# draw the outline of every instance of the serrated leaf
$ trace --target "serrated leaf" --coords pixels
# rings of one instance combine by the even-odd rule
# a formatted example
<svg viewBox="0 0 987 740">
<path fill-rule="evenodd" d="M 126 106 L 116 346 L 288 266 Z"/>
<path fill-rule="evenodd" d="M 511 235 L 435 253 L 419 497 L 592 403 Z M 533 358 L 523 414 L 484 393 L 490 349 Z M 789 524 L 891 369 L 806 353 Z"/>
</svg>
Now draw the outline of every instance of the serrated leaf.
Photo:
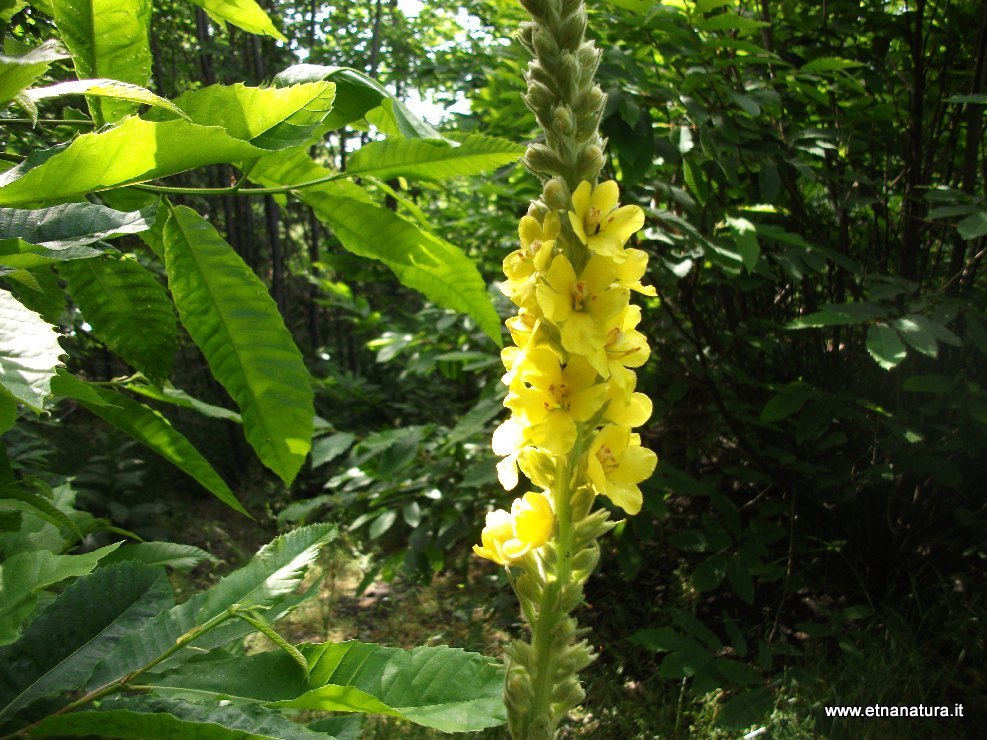
<svg viewBox="0 0 987 740">
<path fill-rule="evenodd" d="M 313 82 L 278 88 L 249 87 L 242 84 L 227 85 L 214 85 L 181 94 L 174 102 L 196 125 L 223 127 L 233 138 L 246 141 L 261 149 L 275 151 L 306 144 L 332 108 L 335 92 L 335 84 L 331 82 Z"/>
<path fill-rule="evenodd" d="M 203 704 L 157 697 L 129 696 L 111 698 L 103 702 L 97 711 L 76 712 L 59 716 L 48 716 L 32 733 L 32 737 L 75 737 L 98 736 L 102 738 L 140 738 L 147 740 L 298 740 L 327 737 L 324 733 L 312 731 L 273 710 L 257 705 Z"/>
<path fill-rule="evenodd" d="M 935 337 L 929 330 L 926 324 L 929 323 L 922 316 L 911 315 L 894 320 L 891 324 L 901 337 L 911 346 L 923 354 L 935 358 L 938 352 L 938 344 Z"/>
<path fill-rule="evenodd" d="M 350 184 L 332 182 L 299 191 L 298 196 L 315 210 L 317 216 L 331 227 L 345 248 L 357 255 L 379 260 L 389 267 L 403 284 L 420 292 L 439 305 L 470 315 L 485 333 L 499 343 L 501 334 L 500 323 L 483 281 L 473 261 L 455 246 L 423 230 L 389 210 L 357 199 L 352 191 L 362 192 Z M 272 186 L 289 185 L 300 180 L 291 179 L 305 172 L 305 180 L 316 180 L 320 171 L 326 176 L 332 174 L 311 161 L 304 152 L 296 152 L 291 157 L 271 156 L 259 161 L 248 176 L 260 184 Z"/>
<path fill-rule="evenodd" d="M 890 370 L 904 360 L 907 354 L 906 348 L 898 334 L 893 328 L 885 324 L 874 324 L 868 330 L 866 340 L 866 347 L 868 352 L 879 365 L 886 370 Z"/>
<path fill-rule="evenodd" d="M 80 79 L 106 78 L 145 87 L 151 76 L 151 56 L 149 38 L 149 25 L 151 6 L 150 0 L 52 0 L 53 17 L 63 40 L 71 53 L 76 72 Z M 137 105 L 126 100 L 98 99 L 90 99 L 90 106 L 94 119 L 100 123 L 117 121 L 134 111 Z"/>
<path fill-rule="evenodd" d="M 34 103 L 42 100 L 69 95 L 80 95 L 126 101 L 140 105 L 144 104 L 165 109 L 178 115 L 184 117 L 184 113 L 172 102 L 153 93 L 144 87 L 111 79 L 85 79 L 65 82 L 45 87 L 26 90 L 24 94 L 27 99 Z"/>
<path fill-rule="evenodd" d="M 390 139 L 370 143 L 360 148 L 352 155 L 347 164 L 347 175 L 370 175 L 384 180 L 399 176 L 435 181 L 456 177 L 479 174 L 518 161 L 525 148 L 506 140 L 471 134 L 455 147 L 443 142 L 421 139 Z"/>
<path fill-rule="evenodd" d="M 227 505 L 243 514 L 247 513 L 228 486 L 196 448 L 160 413 L 119 393 L 86 383 L 67 373 L 60 373 L 53 383 L 56 393 L 74 399 L 91 412 L 129 435 L 185 472 Z M 101 403 L 94 402 L 97 397 Z"/>
<path fill-rule="evenodd" d="M 106 256 L 66 263 L 58 270 L 68 281 L 68 289 L 86 321 L 91 325 L 93 333 L 115 353 L 136 369 L 153 379 L 163 379 L 169 377 L 177 344 L 177 327 L 173 308 L 165 289 L 154 276 L 134 259 Z"/>
<path fill-rule="evenodd" d="M 28 628 L 18 642 L 0 651 L 0 662 L 5 668 L 0 674 L 0 718 L 9 717 L 35 700 L 84 685 L 96 664 L 115 647 L 122 637 L 140 628 L 148 619 L 173 603 L 171 588 L 163 571 L 131 562 L 101 568 L 77 581 L 56 598 Z"/>
<path fill-rule="evenodd" d="M 203 8 L 211 18 L 221 24 L 227 22 L 253 34 L 266 35 L 283 42 L 287 42 L 286 38 L 275 26 L 265 11 L 253 0 L 191 0 L 197 5 Z"/>
<path fill-rule="evenodd" d="M 327 711 L 346 711 L 386 714 L 447 732 L 473 731 L 502 724 L 506 719 L 502 696 L 502 670 L 486 656 L 447 647 L 423 647 L 407 650 L 351 641 L 338 644 L 299 645 L 311 669 L 306 678 L 292 659 L 279 650 L 235 660 L 193 660 L 175 671 L 155 680 L 156 690 L 184 691 L 190 689 L 215 695 L 269 702 L 275 707 Z"/>
<path fill-rule="evenodd" d="M 0 55 L 0 103 L 4 103 L 15 98 L 18 94 L 46 72 L 52 62 L 67 57 L 56 41 L 50 40 L 20 56 Z"/>
<path fill-rule="evenodd" d="M 57 366 L 61 364 L 58 358 L 64 353 L 58 342 L 59 333 L 38 314 L 28 309 L 15 299 L 10 292 L 0 289 L 0 384 L 12 396 L 29 407 L 38 411 L 42 409 L 44 401 L 51 393 L 50 386 Z"/>
<path fill-rule="evenodd" d="M 71 199 L 85 194 L 166 176 L 208 164 L 237 161 L 259 157 L 267 152 L 230 136 L 222 128 L 200 126 L 181 119 L 157 122 L 131 117 L 112 128 L 79 136 L 67 146 L 62 145 L 31 155 L 25 163 L 0 174 L 0 205 L 13 206 L 35 202 L 41 197 L 47 200 Z"/>
<path fill-rule="evenodd" d="M 332 111 L 322 124 L 330 131 L 368 116 L 385 132 L 392 131 L 406 138 L 443 139 L 442 134 L 416 116 L 392 93 L 375 80 L 352 68 L 306 64 L 300 64 L 288 68 L 274 77 L 274 85 L 283 86 L 331 79 L 337 86 L 337 100 Z"/>
<path fill-rule="evenodd" d="M 126 543 L 103 559 L 103 564 L 130 561 L 136 561 L 148 566 L 161 567 L 169 567 L 179 570 L 188 570 L 206 561 L 213 562 L 218 561 L 215 557 L 206 551 L 192 545 L 170 542 L 148 541 L 149 542 Z"/>
<path fill-rule="evenodd" d="M 261 461 L 288 484 L 293 480 L 310 450 L 313 427 L 314 407 L 310 376 L 274 302 L 262 282 L 204 218 L 188 207 L 173 208 L 164 230 L 165 261 L 170 288 L 184 326 L 203 354 L 213 374 L 241 409 L 245 435 Z"/>
<path fill-rule="evenodd" d="M 987 211 L 978 211 L 961 220 L 957 225 L 957 230 L 960 236 L 965 240 L 972 240 L 987 235 Z"/>
<path fill-rule="evenodd" d="M 323 546 L 336 537 L 336 528 L 327 524 L 317 524 L 295 530 L 274 540 L 263 548 L 243 567 L 227 576 L 210 589 L 198 593 L 182 604 L 156 616 L 138 633 L 127 635 L 112 653 L 102 661 L 89 683 L 90 688 L 101 685 L 145 665 L 174 645 L 178 638 L 226 611 L 232 606 L 267 608 L 266 616 L 271 623 L 284 612 L 278 607 L 288 601 Z M 251 628 L 240 620 L 232 619 L 204 635 L 192 644 L 203 649 L 219 646 L 250 632 Z M 173 659 L 180 662 L 190 657 L 187 652 Z"/>
<path fill-rule="evenodd" d="M 47 550 L 21 552 L 6 559 L 0 566 L 0 592 L 3 598 L 0 602 L 0 644 L 6 644 L 16 639 L 22 622 L 33 612 L 41 591 L 66 579 L 88 574 L 95 568 L 101 558 L 117 547 L 118 543 L 81 555 L 60 555 Z M 0 718 L 4 714 L 0 706 Z"/>
</svg>

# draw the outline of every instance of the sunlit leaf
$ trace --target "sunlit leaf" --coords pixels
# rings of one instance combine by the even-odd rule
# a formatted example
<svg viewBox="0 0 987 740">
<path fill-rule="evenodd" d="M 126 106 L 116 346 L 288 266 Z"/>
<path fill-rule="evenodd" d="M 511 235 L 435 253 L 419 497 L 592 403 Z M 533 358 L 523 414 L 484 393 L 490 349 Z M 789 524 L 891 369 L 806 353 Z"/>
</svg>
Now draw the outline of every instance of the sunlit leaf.
<svg viewBox="0 0 987 740">
<path fill-rule="evenodd" d="M 201 350 L 213 374 L 239 406 L 246 437 L 261 461 L 288 483 L 293 480 L 309 452 L 313 428 L 314 407 L 310 376 L 277 308 L 261 281 L 207 221 L 188 207 L 174 207 L 164 229 L 165 260 L 169 285 L 184 326 Z"/>
<path fill-rule="evenodd" d="M 248 32 L 260 35 L 266 35 L 283 42 L 287 41 L 286 37 L 277 29 L 265 11 L 253 0 L 191 0 L 201 7 L 218 23 L 228 22 Z"/>
<path fill-rule="evenodd" d="M 32 50 L 20 56 L 0 55 L 0 104 L 11 100 L 47 71 L 52 62 L 67 57 L 56 41 L 51 40 Z"/>
<path fill-rule="evenodd" d="M 63 351 L 58 342 L 59 333 L 38 314 L 28 309 L 15 299 L 10 292 L 0 289 L 0 384 L 12 396 L 29 407 L 41 411 L 44 401 L 50 394 L 51 382 Z"/>
<path fill-rule="evenodd" d="M 150 0 L 52 0 L 54 19 L 63 40 L 71 53 L 77 74 L 80 79 L 105 78 L 144 87 L 149 83 L 151 72 L 151 58 L 148 27 L 151 13 Z M 102 97 L 90 99 L 90 108 L 99 123 L 117 121 L 135 110 L 136 104 L 127 100 Z"/>
</svg>

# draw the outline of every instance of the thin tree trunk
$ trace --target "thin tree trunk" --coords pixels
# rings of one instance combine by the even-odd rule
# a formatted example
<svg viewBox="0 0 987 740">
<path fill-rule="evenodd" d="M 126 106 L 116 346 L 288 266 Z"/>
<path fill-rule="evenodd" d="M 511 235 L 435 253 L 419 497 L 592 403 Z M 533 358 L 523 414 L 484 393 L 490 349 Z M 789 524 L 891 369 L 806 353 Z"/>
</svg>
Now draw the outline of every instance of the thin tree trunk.
<svg viewBox="0 0 987 740">
<path fill-rule="evenodd" d="M 910 29 L 910 38 L 912 73 L 907 145 L 906 149 L 904 202 L 902 211 L 903 221 L 903 234 L 899 268 L 902 277 L 911 280 L 918 280 L 918 255 L 920 247 L 921 221 L 924 208 L 920 189 L 923 177 L 922 166 L 924 123 L 925 70 L 924 61 L 923 26 L 925 0 L 917 0 L 914 14 L 914 22 Z"/>
</svg>

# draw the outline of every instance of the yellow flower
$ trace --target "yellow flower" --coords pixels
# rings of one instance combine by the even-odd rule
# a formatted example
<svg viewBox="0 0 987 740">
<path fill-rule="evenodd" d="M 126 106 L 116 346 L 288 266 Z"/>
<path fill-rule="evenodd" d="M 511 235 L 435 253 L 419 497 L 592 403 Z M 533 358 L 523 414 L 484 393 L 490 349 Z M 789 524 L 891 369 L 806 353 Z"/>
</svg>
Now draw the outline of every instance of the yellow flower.
<svg viewBox="0 0 987 740">
<path fill-rule="evenodd" d="M 645 335 L 635 328 L 641 320 L 641 308 L 635 305 L 629 305 L 624 311 L 607 322 L 605 329 L 606 333 L 605 352 L 609 375 L 617 375 L 617 383 L 628 376 L 619 372 L 622 368 L 639 367 L 645 363 L 650 355 L 650 350 Z"/>
<path fill-rule="evenodd" d="M 587 462 L 587 474 L 596 492 L 607 496 L 628 514 L 638 514 L 642 505 L 642 495 L 638 485 L 652 474 L 657 464 L 657 455 L 652 451 L 641 446 L 639 434 L 632 434 L 627 427 L 609 424 L 597 433 L 590 447 Z"/>
<path fill-rule="evenodd" d="M 497 427 L 492 437 L 492 447 L 495 454 L 504 458 L 496 466 L 499 481 L 505 490 L 512 490 L 518 485 L 518 475 L 517 462 L 519 453 L 524 449 L 528 440 L 527 427 L 516 418 L 512 416 Z"/>
<path fill-rule="evenodd" d="M 474 545 L 473 549 L 476 554 L 501 565 L 508 565 L 531 551 L 544 545 L 552 534 L 555 520 L 550 497 L 544 493 L 529 492 L 512 503 L 511 512 L 500 509 L 488 513 L 481 535 L 481 545 Z"/>
<path fill-rule="evenodd" d="M 556 239 L 560 231 L 560 224 L 558 216 L 555 212 L 550 212 L 540 224 L 535 217 L 526 215 L 520 220 L 518 232 L 522 247 L 506 257 L 503 263 L 504 273 L 510 280 L 522 280 L 529 277 L 536 271 L 543 271 L 549 264 Z"/>
<path fill-rule="evenodd" d="M 536 347 L 527 353 L 519 369 L 515 366 L 520 383 L 503 404 L 512 410 L 523 426 L 528 427 L 526 433 L 532 444 L 558 454 L 566 454 L 575 444 L 577 434 L 576 423 L 587 421 L 601 409 L 606 397 L 606 385 L 597 383 L 597 373 L 584 357 L 573 356 L 563 369 L 555 353 L 546 347 Z"/>
<path fill-rule="evenodd" d="M 506 320 L 505 323 L 511 334 L 512 340 L 517 347 L 523 348 L 527 343 L 537 327 L 538 320 L 540 317 L 540 312 L 536 306 L 534 310 L 521 307 L 517 315 Z"/>
<path fill-rule="evenodd" d="M 636 383 L 636 377 L 633 371 L 620 367 L 611 377 L 607 385 L 608 389 L 607 398 L 608 402 L 603 417 L 604 421 L 626 427 L 639 427 L 646 423 L 651 416 L 653 409 L 653 404 L 650 398 L 645 394 L 634 391 Z"/>
<path fill-rule="evenodd" d="M 628 305 L 629 289 L 615 283 L 616 267 L 612 259 L 596 255 L 590 258 L 578 279 L 569 260 L 563 255 L 557 255 L 553 261 L 545 277 L 537 286 L 537 301 L 546 317 L 561 327 L 561 341 L 564 349 L 571 353 L 587 356 L 600 373 L 606 376 L 606 362 L 603 349 L 606 338 L 605 322 L 621 312 Z"/>
<path fill-rule="evenodd" d="M 640 282 L 646 271 L 649 256 L 643 250 L 635 249 L 625 249 L 622 254 L 622 259 L 618 260 L 616 275 L 618 283 L 632 290 L 648 296 L 657 296 L 656 289 L 652 286 L 645 286 Z"/>
<path fill-rule="evenodd" d="M 625 242 L 644 225 L 644 214 L 640 207 L 634 206 L 618 207 L 619 189 L 615 181 L 606 181 L 592 189 L 589 182 L 583 181 L 572 194 L 573 210 L 569 212 L 569 219 L 576 236 L 596 254 L 616 256 Z"/>
</svg>

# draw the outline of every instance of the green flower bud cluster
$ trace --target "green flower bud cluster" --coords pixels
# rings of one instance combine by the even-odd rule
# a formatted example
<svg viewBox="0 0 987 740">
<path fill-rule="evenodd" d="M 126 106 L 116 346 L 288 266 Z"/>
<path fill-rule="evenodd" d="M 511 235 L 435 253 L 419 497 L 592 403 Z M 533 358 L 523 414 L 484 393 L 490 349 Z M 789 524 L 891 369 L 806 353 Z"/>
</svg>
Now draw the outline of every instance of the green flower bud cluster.
<svg viewBox="0 0 987 740">
<path fill-rule="evenodd" d="M 530 144 L 524 158 L 525 165 L 533 172 L 546 178 L 558 177 L 566 188 L 557 198 L 547 197 L 546 202 L 554 211 L 564 208 L 570 193 L 582 180 L 595 183 L 604 163 L 603 142 L 599 134 L 599 125 L 607 96 L 594 81 L 601 54 L 592 42 L 585 39 L 587 19 L 583 0 L 519 0 L 534 19 L 521 25 L 520 40 L 533 56 L 525 74 L 527 89 L 524 99 L 545 132 L 545 141 Z"/>
</svg>

